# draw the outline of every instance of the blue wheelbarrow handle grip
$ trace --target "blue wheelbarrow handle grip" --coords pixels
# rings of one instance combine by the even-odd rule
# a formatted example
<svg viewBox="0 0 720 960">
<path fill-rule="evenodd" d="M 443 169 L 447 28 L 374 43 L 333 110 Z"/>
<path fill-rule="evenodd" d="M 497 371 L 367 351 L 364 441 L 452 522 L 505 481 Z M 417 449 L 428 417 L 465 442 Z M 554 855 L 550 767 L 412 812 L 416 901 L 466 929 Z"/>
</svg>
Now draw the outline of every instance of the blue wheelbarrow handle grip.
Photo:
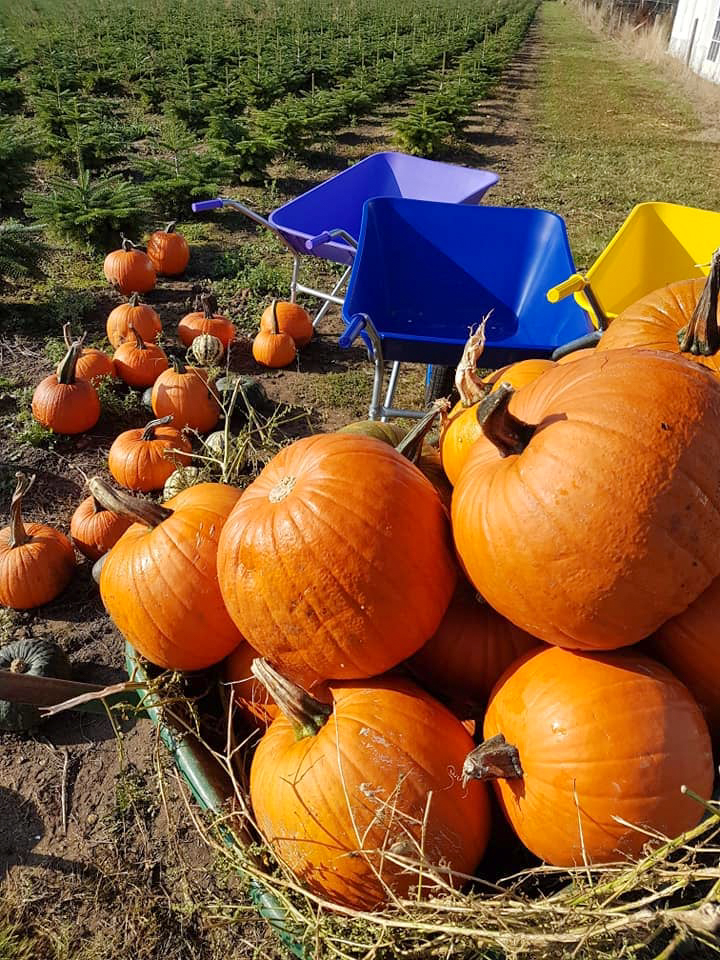
<svg viewBox="0 0 720 960">
<path fill-rule="evenodd" d="M 331 235 L 328 231 L 324 231 L 319 234 L 306 240 L 305 245 L 306 250 L 311 251 L 316 247 L 333 239 Z"/>
<path fill-rule="evenodd" d="M 210 199 L 210 200 L 195 202 L 191 204 L 192 212 L 201 212 L 221 207 L 223 206 L 223 198 Z"/>
<path fill-rule="evenodd" d="M 352 318 L 339 338 L 338 343 L 341 348 L 348 349 L 365 329 L 366 323 L 365 318 L 360 314 L 356 314 Z"/>
</svg>

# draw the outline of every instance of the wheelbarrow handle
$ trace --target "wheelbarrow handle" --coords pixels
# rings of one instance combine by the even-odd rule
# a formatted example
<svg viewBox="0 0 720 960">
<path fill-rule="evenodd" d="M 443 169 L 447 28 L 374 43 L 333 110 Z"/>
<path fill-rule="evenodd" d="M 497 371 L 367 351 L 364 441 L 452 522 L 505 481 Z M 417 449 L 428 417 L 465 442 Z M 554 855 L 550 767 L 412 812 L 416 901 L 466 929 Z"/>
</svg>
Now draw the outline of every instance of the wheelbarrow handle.
<svg viewBox="0 0 720 960">
<path fill-rule="evenodd" d="M 352 318 L 339 338 L 338 343 L 341 348 L 346 349 L 350 348 L 354 342 L 361 334 L 365 330 L 367 323 L 367 317 L 363 314 L 355 314 Z"/>
<path fill-rule="evenodd" d="M 192 211 L 197 213 L 222 207 L 224 204 L 223 198 L 215 198 L 209 200 L 201 201 L 192 203 L 191 207 Z"/>
<path fill-rule="evenodd" d="M 358 243 L 353 236 L 343 229 L 333 229 L 328 231 L 324 231 L 317 235 L 305 241 L 305 246 L 306 250 L 311 251 L 320 245 L 331 241 L 339 237 L 355 250 L 357 250 Z"/>
<path fill-rule="evenodd" d="M 549 289 L 546 294 L 547 300 L 552 303 L 556 303 L 574 293 L 582 291 L 587 285 L 587 280 L 581 273 L 575 273 L 563 282 Z"/>
<path fill-rule="evenodd" d="M 597 347 L 602 335 L 602 330 L 593 330 L 593 331 L 569 342 L 557 348 L 551 355 L 551 360 L 556 361 L 576 351 Z"/>
</svg>

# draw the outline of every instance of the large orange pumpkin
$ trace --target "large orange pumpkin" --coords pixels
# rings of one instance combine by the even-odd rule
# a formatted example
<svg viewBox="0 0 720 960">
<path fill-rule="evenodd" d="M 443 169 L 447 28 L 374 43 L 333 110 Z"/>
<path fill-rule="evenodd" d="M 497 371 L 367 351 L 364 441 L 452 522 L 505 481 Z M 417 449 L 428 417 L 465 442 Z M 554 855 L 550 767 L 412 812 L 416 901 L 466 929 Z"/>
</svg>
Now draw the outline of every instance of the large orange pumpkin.
<svg viewBox="0 0 720 960">
<path fill-rule="evenodd" d="M 497 795 L 509 821 L 524 844 L 540 858 L 556 866 L 582 866 L 584 862 L 599 864 L 640 856 L 650 837 L 644 830 L 674 837 L 694 827 L 704 814 L 701 806 L 680 792 L 685 785 L 704 797 L 711 796 L 714 773 L 708 730 L 701 711 L 686 687 L 662 665 L 631 650 L 581 656 L 558 648 L 531 653 L 508 669 L 492 694 L 484 724 L 485 743 L 467 758 L 465 776 L 496 780 Z"/>
<path fill-rule="evenodd" d="M 282 449 L 245 491 L 222 533 L 218 558 L 219 577 L 225 603 L 238 628 L 251 645 L 293 679 L 307 687 L 328 678 L 374 677 L 412 654 L 434 633 L 449 603 L 455 585 L 456 568 L 449 536 L 448 518 L 436 491 L 418 469 L 384 442 L 361 436 L 328 433 L 304 438 Z"/>
<path fill-rule="evenodd" d="M 154 342 L 162 329 L 162 323 L 156 311 L 148 305 L 140 302 L 139 293 L 133 293 L 127 303 L 121 304 L 113 309 L 108 317 L 106 330 L 108 338 L 112 346 L 116 348 L 132 336 L 131 329 L 135 330 L 146 342 Z"/>
<path fill-rule="evenodd" d="M 465 754 L 473 745 L 471 737 L 451 712 L 407 679 L 385 677 L 362 682 L 330 683 L 331 705 L 311 697 L 276 674 L 262 661 L 256 661 L 255 672 L 267 685 L 281 711 L 258 745 L 251 767 L 250 792 L 257 825 L 279 859 L 287 865 L 306 889 L 335 902 L 363 910 L 374 909 L 395 895 L 403 898 L 420 885 L 424 897 L 433 892 L 436 869 L 444 882 L 463 884 L 466 876 L 473 873 L 487 846 L 490 823 L 489 799 L 481 784 L 471 782 L 464 791 L 459 775 Z"/>
<path fill-rule="evenodd" d="M 82 347 L 80 341 L 75 341 L 58 367 L 56 373 L 45 378 L 39 383 L 34 392 L 31 405 L 34 418 L 44 426 L 59 434 L 73 435 L 83 432 L 93 427 L 100 417 L 101 409 L 99 398 L 95 388 L 89 381 L 76 378 L 76 367 Z"/>
<path fill-rule="evenodd" d="M 111 445 L 108 457 L 109 471 L 116 481 L 128 489 L 145 492 L 162 489 L 167 479 L 180 466 L 191 463 L 191 444 L 180 430 L 170 425 L 172 416 L 151 420 L 144 428 L 131 429 L 118 435 Z"/>
<path fill-rule="evenodd" d="M 171 499 L 163 506 L 113 490 L 96 476 L 89 481 L 90 492 L 104 507 L 135 521 L 106 556 L 100 575 L 100 594 L 110 617 L 123 635 L 141 655 L 160 667 L 181 670 L 199 670 L 221 661 L 241 642 L 241 638 L 226 611 L 218 587 L 216 568 L 217 544 L 221 529 L 242 491 L 222 484 L 206 483 L 191 487 Z"/>
<path fill-rule="evenodd" d="M 201 368 L 182 364 L 179 360 L 173 358 L 171 367 L 159 375 L 152 388 L 152 408 L 157 417 L 172 415 L 174 424 L 179 430 L 186 426 L 204 433 L 212 430 L 218 421 L 220 414 L 220 405 L 213 390 L 209 384 L 207 372 Z"/>
<path fill-rule="evenodd" d="M 18 482 L 11 501 L 10 525 L 0 531 L 0 606 L 23 610 L 33 608 L 49 602 L 57 597 L 67 585 L 75 568 L 75 554 L 71 543 L 64 534 L 50 526 L 38 523 L 24 524 L 21 511 L 22 500 L 35 482 L 35 474 L 29 477 L 19 471 L 16 476 Z"/>
<path fill-rule="evenodd" d="M 684 611 L 661 626 L 648 646 L 653 655 L 668 667 L 690 690 L 704 711 L 711 735 L 716 745 L 720 748 L 720 578 L 716 578 L 706 590 Z"/>
<path fill-rule="evenodd" d="M 577 649 L 609 649 L 639 642 L 669 618 L 685 609 L 720 572 L 720 493 L 714 467 L 720 460 L 720 382 L 704 368 L 665 353 L 627 349 L 599 354 L 557 367 L 514 395 L 508 387 L 485 399 L 484 436 L 477 440 L 454 488 L 452 513 L 455 543 L 467 574 L 482 596 L 503 615 L 531 634 L 554 644 Z"/>
<path fill-rule="evenodd" d="M 106 256 L 103 268 L 105 276 L 109 283 L 122 293 L 128 295 L 135 291 L 142 293 L 148 292 L 154 288 L 156 283 L 156 274 L 155 269 L 148 255 L 135 244 L 121 234 L 122 241 L 120 249 L 113 251 Z"/>
<path fill-rule="evenodd" d="M 261 317 L 260 330 L 273 333 L 277 331 L 287 334 L 292 338 L 298 348 L 305 346 L 313 338 L 314 330 L 311 317 L 304 308 L 295 303 L 273 299 L 271 305 L 266 308 Z"/>
<path fill-rule="evenodd" d="M 147 344 L 137 330 L 131 326 L 130 331 L 131 338 L 120 344 L 115 351 L 113 359 L 118 376 L 130 386 L 138 388 L 146 388 L 152 386 L 159 375 L 169 367 L 167 356 L 162 348 L 153 343 Z"/>
<path fill-rule="evenodd" d="M 251 669 L 253 661 L 258 658 L 258 653 L 243 639 L 238 647 L 228 656 L 223 665 L 224 680 L 231 688 L 233 702 L 252 725 L 264 731 L 279 713 L 279 709 L 267 689 L 252 673 Z"/>
<path fill-rule="evenodd" d="M 84 556 L 93 561 L 97 560 L 113 547 L 119 538 L 131 524 L 131 520 L 105 509 L 90 495 L 80 503 L 73 514 L 70 525 L 70 533 L 73 544 Z"/>
<path fill-rule="evenodd" d="M 445 698 L 467 715 L 480 715 L 496 682 L 511 663 L 530 650 L 539 646 L 540 641 L 521 630 L 501 616 L 480 597 L 463 577 L 459 582 L 453 599 L 435 634 L 408 662 L 412 671 L 424 686 Z"/>
<path fill-rule="evenodd" d="M 709 368 L 716 373 L 720 373 L 720 319 L 718 315 L 718 293 L 720 289 L 720 249 L 713 255 L 710 275 L 705 279 L 691 279 L 670 284 L 651 293 L 625 309 L 610 325 L 601 338 L 596 349 L 601 352 L 630 347 L 652 348 L 682 355 Z"/>
<path fill-rule="evenodd" d="M 147 253 L 158 275 L 175 276 L 182 274 L 189 263 L 190 253 L 189 247 L 183 235 L 175 231 L 176 221 L 170 221 L 164 229 L 153 232 L 148 239 L 147 248 Z"/>
<path fill-rule="evenodd" d="M 199 298 L 201 309 L 191 312 L 181 319 L 177 330 L 179 338 L 185 346 L 189 346 L 196 337 L 206 334 L 213 336 L 220 340 L 226 350 L 235 337 L 235 327 L 227 317 L 214 312 L 214 298 L 206 294 L 201 294 Z"/>
</svg>

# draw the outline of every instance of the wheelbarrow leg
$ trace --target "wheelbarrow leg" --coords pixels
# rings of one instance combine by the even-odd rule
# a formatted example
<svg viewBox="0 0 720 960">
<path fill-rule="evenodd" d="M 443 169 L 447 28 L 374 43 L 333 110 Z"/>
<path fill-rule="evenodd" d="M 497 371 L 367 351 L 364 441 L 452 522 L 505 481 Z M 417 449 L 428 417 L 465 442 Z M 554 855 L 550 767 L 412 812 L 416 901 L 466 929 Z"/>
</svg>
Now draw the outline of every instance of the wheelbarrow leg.
<svg viewBox="0 0 720 960">
<path fill-rule="evenodd" d="M 375 369 L 373 389 L 369 415 L 369 420 L 385 419 L 382 403 L 382 393 L 385 370 L 385 364 L 379 337 L 373 341 L 374 365 Z"/>
<path fill-rule="evenodd" d="M 330 293 L 329 297 L 336 297 L 345 284 L 352 270 L 352 264 L 344 270 L 342 275 Z M 317 327 L 318 323 L 324 318 L 333 302 L 331 299 L 326 299 L 324 304 L 317 313 L 313 321 L 313 327 Z"/>
<path fill-rule="evenodd" d="M 384 408 L 389 409 L 393 407 L 393 400 L 400 368 L 400 361 L 394 361 L 391 372 L 387 391 L 384 404 Z M 386 422 L 388 418 L 384 413 L 381 418 L 382 422 Z"/>
<path fill-rule="evenodd" d="M 293 254 L 293 265 L 290 288 L 290 303 L 296 303 L 298 279 L 300 264 L 299 258 L 297 254 Z"/>
</svg>

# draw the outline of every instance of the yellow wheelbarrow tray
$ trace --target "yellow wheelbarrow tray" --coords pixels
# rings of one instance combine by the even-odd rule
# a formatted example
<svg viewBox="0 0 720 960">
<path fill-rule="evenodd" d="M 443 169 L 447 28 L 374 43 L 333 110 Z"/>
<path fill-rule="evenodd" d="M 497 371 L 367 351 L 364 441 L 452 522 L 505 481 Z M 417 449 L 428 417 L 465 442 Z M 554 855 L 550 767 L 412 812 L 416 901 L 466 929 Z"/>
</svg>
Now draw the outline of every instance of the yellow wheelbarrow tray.
<svg viewBox="0 0 720 960">
<path fill-rule="evenodd" d="M 548 300 L 553 304 L 573 293 L 577 303 L 587 311 L 596 327 L 602 329 L 627 307 L 651 292 L 673 282 L 706 276 L 709 272 L 711 255 L 720 245 L 720 212 L 661 202 L 646 202 L 635 206 L 606 248 L 585 274 L 576 273 L 546 292 Z"/>
</svg>

